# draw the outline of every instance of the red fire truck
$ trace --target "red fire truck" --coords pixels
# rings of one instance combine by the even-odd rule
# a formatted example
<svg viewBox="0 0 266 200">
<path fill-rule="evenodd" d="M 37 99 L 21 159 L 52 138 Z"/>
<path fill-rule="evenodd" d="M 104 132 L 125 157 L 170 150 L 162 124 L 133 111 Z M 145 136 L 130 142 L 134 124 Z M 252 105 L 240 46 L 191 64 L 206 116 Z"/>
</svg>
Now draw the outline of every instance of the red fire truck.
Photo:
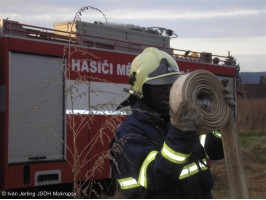
<svg viewBox="0 0 266 200">
<path fill-rule="evenodd" d="M 106 179 L 111 177 L 108 149 L 112 138 L 117 127 L 130 111 L 126 110 L 116 110 L 117 105 L 129 96 L 122 89 L 128 87 L 130 65 L 135 56 L 148 46 L 153 46 L 172 54 L 179 66 L 180 70 L 186 73 L 198 69 L 205 69 L 211 71 L 219 77 L 229 79 L 229 87 L 235 90 L 235 78 L 237 69 L 230 56 L 219 56 L 204 52 L 192 52 L 184 50 L 170 48 L 170 39 L 173 34 L 171 30 L 156 27 L 146 28 L 132 25 L 112 24 L 99 22 L 89 23 L 79 21 L 55 23 L 53 29 L 33 26 L 7 20 L 0 20 L 0 149 L 0 189 L 4 190 L 8 189 L 32 187 L 51 184 L 68 183 L 75 181 L 84 181 L 88 179 Z"/>
</svg>

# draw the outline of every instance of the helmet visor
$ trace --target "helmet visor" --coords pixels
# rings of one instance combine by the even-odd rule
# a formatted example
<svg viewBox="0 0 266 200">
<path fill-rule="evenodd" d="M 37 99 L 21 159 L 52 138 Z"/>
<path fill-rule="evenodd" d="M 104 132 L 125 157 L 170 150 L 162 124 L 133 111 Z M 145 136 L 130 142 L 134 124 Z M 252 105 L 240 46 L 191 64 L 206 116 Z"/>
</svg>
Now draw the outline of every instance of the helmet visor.
<svg viewBox="0 0 266 200">
<path fill-rule="evenodd" d="M 154 79 L 149 80 L 145 82 L 145 84 L 156 85 L 166 85 L 173 84 L 177 78 L 181 76 L 181 74 L 173 74 L 175 75 L 170 75 Z"/>
</svg>

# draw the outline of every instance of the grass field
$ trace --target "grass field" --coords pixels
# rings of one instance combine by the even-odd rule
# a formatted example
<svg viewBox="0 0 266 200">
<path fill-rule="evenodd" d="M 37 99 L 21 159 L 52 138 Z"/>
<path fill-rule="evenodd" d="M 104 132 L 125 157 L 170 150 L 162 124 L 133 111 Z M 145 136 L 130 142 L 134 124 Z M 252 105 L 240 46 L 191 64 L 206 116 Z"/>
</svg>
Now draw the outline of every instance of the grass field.
<svg viewBox="0 0 266 200">
<path fill-rule="evenodd" d="M 246 132 L 240 132 L 239 136 L 239 140 L 245 171 L 250 197 L 255 199 L 266 198 L 266 132 L 255 132 L 250 131 Z M 213 198 L 230 198 L 225 162 L 224 159 L 220 161 L 216 161 L 212 162 L 211 167 L 214 178 L 215 184 L 213 191 Z"/>
<path fill-rule="evenodd" d="M 249 192 L 250 198 L 257 199 L 266 198 L 266 99 L 245 99 L 239 98 L 237 106 L 237 125 L 239 136 L 239 143 L 241 150 L 244 166 Z M 224 160 L 218 161 L 212 162 L 211 168 L 213 173 L 215 184 L 213 191 L 213 198 L 230 198 L 225 162 Z"/>
</svg>

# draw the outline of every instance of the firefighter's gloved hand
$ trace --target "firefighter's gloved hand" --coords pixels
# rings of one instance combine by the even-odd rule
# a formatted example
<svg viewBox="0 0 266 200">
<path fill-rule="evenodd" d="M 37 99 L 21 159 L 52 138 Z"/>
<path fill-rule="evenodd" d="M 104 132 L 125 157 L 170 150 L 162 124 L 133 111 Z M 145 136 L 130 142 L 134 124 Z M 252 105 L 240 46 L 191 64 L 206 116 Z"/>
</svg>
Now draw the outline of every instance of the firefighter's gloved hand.
<svg viewBox="0 0 266 200">
<path fill-rule="evenodd" d="M 224 87 L 224 97 L 226 102 L 230 107 L 234 107 L 235 105 L 234 96 L 233 98 L 232 90 L 231 90 L 227 88 L 226 87 L 229 81 L 228 79 L 224 79 L 221 81 Z"/>
<path fill-rule="evenodd" d="M 183 131 L 195 131 L 202 125 L 203 121 L 202 117 L 195 107 L 193 105 L 189 105 L 187 101 L 185 100 L 181 102 L 176 112 L 172 112 L 174 111 L 170 108 L 170 116 L 171 124 L 177 128 Z"/>
</svg>

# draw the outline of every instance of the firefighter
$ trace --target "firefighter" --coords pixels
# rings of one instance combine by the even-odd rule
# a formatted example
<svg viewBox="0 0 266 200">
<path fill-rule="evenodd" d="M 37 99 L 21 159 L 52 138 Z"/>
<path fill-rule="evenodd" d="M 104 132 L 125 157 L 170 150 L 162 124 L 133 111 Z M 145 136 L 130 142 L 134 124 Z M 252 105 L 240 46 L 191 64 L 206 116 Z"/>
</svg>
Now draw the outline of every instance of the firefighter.
<svg viewBox="0 0 266 200">
<path fill-rule="evenodd" d="M 169 97 L 170 89 L 175 80 L 181 75 L 177 64 L 173 58 L 168 54 L 155 48 L 147 48 L 133 60 L 130 71 L 130 88 L 131 94 L 129 98 L 121 104 L 121 107 L 131 105 L 132 114 L 128 116 L 118 128 L 111 145 L 111 152 L 113 157 L 111 164 L 114 174 L 125 198 L 212 198 L 211 190 L 213 186 L 213 180 L 207 160 L 212 159 L 216 160 L 224 157 L 220 132 L 216 131 L 205 135 L 200 135 L 196 134 L 196 130 L 202 121 L 199 114 L 189 105 L 185 101 L 182 104 L 183 109 L 176 112 L 169 111 Z M 181 113 L 186 109 L 187 113 Z"/>
</svg>

